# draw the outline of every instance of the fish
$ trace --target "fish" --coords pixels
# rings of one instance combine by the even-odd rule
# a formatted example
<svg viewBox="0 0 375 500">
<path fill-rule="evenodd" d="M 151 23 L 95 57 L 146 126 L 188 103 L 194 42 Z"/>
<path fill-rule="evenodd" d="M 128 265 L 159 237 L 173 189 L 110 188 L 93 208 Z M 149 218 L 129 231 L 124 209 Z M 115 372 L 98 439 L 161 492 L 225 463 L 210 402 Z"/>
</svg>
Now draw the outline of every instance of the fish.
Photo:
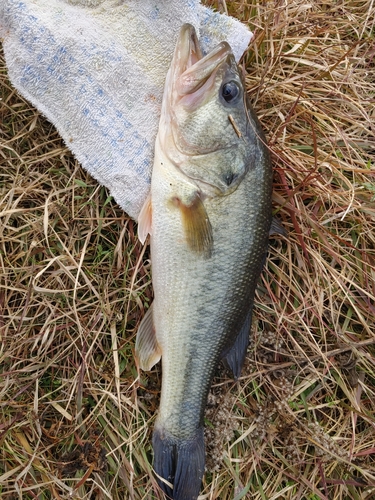
<svg viewBox="0 0 375 500">
<path fill-rule="evenodd" d="M 272 167 L 264 133 L 247 97 L 244 80 L 228 43 L 224 41 L 204 56 L 193 25 L 185 24 L 181 28 L 165 84 L 160 121 L 156 140 L 150 194 L 139 214 L 138 237 L 144 243 L 149 233 L 154 300 L 138 328 L 135 349 L 135 355 L 140 369 L 149 370 L 162 359 L 162 383 L 159 409 L 153 432 L 154 469 L 160 487 L 169 498 L 176 500 L 193 500 L 198 497 L 205 468 L 204 413 L 213 377 L 221 360 L 230 368 L 235 379 L 239 378 L 248 347 L 255 290 L 266 258 L 271 221 Z"/>
</svg>

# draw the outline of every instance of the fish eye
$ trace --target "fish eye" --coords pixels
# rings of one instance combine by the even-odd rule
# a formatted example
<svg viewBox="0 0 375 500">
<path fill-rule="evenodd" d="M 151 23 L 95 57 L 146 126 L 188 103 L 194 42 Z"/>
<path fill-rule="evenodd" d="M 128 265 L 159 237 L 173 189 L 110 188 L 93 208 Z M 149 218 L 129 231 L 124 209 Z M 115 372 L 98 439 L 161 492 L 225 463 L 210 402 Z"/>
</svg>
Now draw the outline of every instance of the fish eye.
<svg viewBox="0 0 375 500">
<path fill-rule="evenodd" d="M 221 94 L 224 100 L 228 103 L 233 103 L 238 100 L 238 96 L 240 95 L 241 91 L 239 86 L 237 82 L 235 81 L 231 81 L 224 83 L 221 88 Z"/>
</svg>

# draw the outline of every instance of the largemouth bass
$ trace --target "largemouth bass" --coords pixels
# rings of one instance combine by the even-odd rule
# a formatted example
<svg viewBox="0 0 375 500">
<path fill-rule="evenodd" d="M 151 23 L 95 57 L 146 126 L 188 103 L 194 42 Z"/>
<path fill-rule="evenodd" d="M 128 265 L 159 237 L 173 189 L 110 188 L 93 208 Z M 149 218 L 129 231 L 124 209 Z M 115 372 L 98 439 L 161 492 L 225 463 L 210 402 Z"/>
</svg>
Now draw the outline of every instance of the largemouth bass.
<svg viewBox="0 0 375 500">
<path fill-rule="evenodd" d="M 248 345 L 255 288 L 265 260 L 271 223 L 272 170 L 268 151 L 261 127 L 246 97 L 243 81 L 229 45 L 224 41 L 203 58 L 194 27 L 187 24 L 182 27 L 166 81 L 160 123 L 156 143 L 150 195 L 139 216 L 139 236 L 142 242 L 150 232 L 154 302 L 142 321 L 137 335 L 136 354 L 140 368 L 148 370 L 162 357 L 162 383 L 160 407 L 153 434 L 154 466 L 162 490 L 174 500 L 192 500 L 198 497 L 205 465 L 203 425 L 204 412 L 213 375 L 221 359 L 231 368 L 235 378 L 239 377 Z"/>
</svg>

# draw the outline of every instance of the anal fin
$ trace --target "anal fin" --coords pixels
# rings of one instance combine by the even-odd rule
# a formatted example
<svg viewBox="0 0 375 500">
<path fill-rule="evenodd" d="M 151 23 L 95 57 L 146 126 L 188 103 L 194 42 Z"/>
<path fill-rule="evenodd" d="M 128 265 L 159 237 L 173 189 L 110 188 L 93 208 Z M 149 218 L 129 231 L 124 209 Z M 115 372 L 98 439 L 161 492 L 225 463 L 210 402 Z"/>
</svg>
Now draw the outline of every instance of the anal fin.
<svg viewBox="0 0 375 500">
<path fill-rule="evenodd" d="M 156 334 L 153 321 L 152 308 L 153 310 L 152 304 L 141 321 L 137 334 L 135 348 L 135 354 L 140 368 L 145 371 L 149 371 L 161 358 L 161 350 L 156 338 Z"/>
</svg>

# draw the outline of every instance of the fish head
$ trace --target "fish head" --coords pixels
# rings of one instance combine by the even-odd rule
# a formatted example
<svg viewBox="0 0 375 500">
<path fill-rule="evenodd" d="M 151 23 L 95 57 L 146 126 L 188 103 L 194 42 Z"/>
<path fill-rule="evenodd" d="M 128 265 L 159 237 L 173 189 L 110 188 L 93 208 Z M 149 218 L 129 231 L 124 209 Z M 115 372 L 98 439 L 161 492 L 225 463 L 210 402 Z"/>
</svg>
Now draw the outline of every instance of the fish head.
<svg viewBox="0 0 375 500">
<path fill-rule="evenodd" d="M 204 187 L 204 190 L 216 195 L 228 195 L 236 189 L 251 166 L 253 156 L 249 139 L 249 125 L 246 106 L 246 95 L 243 80 L 228 42 L 220 42 L 208 55 L 203 55 L 194 27 L 186 23 L 181 29 L 170 68 L 167 76 L 159 131 L 161 145 L 168 158 L 188 177 Z"/>
</svg>

